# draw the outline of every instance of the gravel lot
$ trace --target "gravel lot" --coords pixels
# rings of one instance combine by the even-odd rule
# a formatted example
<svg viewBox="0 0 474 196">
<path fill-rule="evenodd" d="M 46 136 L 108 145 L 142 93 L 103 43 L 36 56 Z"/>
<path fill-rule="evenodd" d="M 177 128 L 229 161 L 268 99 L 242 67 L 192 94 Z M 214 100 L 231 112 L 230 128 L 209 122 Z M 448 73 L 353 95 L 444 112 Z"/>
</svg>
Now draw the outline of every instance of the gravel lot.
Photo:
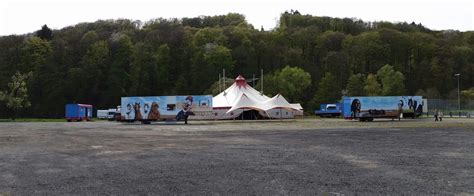
<svg viewBox="0 0 474 196">
<path fill-rule="evenodd" d="M 54 123 L 0 123 L 0 195 L 115 194 L 166 194 L 207 195 L 211 194 L 234 195 L 305 195 L 324 194 L 328 195 L 383 194 L 474 194 L 474 119 L 446 119 L 440 123 L 435 123 L 430 119 L 396 121 L 354 122 L 335 119 L 300 119 L 302 120 L 241 122 L 237 121 L 218 122 L 206 121 L 191 121 L 189 125 L 160 123 L 151 125 L 125 124 L 110 122 Z"/>
</svg>

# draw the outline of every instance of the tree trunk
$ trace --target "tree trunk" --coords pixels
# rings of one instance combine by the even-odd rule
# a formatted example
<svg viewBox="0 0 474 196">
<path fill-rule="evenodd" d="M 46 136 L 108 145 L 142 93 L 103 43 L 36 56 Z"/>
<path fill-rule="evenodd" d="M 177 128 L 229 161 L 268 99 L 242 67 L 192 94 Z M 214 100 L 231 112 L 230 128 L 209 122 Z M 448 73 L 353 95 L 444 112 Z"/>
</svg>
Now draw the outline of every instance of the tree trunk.
<svg viewBox="0 0 474 196">
<path fill-rule="evenodd" d="M 16 118 L 15 119 L 16 113 L 14 109 L 10 109 L 11 111 L 11 118 L 14 122 Z"/>
</svg>

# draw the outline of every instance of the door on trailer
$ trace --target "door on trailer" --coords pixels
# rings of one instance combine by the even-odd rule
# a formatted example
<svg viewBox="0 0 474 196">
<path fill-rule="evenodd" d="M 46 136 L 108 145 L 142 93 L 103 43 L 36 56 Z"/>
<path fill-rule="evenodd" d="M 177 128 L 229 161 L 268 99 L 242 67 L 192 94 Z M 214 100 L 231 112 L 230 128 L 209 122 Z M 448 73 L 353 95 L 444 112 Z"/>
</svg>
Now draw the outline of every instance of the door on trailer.
<svg viewBox="0 0 474 196">
<path fill-rule="evenodd" d="M 85 107 L 85 110 L 84 115 L 85 115 L 84 117 L 87 121 L 89 117 L 89 112 L 90 112 L 88 107 Z"/>
</svg>

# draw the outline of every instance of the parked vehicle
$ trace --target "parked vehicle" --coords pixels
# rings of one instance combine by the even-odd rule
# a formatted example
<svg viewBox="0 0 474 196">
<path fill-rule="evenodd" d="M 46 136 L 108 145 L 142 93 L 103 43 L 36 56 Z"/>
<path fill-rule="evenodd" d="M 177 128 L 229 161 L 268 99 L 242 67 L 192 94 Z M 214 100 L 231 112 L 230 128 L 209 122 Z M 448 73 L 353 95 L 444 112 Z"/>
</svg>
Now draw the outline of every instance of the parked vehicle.
<svg viewBox="0 0 474 196">
<path fill-rule="evenodd" d="M 187 123 L 188 116 L 193 115 L 197 113 L 212 112 L 212 95 L 202 95 L 198 96 L 160 96 L 138 97 L 121 97 L 121 118 L 128 122 L 139 121 L 146 124 L 150 123 L 151 121 L 166 120 L 183 120 Z"/>
<path fill-rule="evenodd" d="M 332 104 L 320 104 L 320 108 L 319 110 L 315 110 L 315 115 L 322 117 L 336 117 L 341 115 L 342 111 L 342 104 L 340 103 L 336 103 Z"/>
<path fill-rule="evenodd" d="M 401 117 L 408 118 L 406 117 L 414 118 L 422 114 L 423 110 L 423 102 L 421 96 L 370 96 L 366 97 L 343 97 L 343 115 L 345 119 L 357 119 L 361 121 L 372 121 L 376 118 L 390 118 L 394 119 L 398 117 L 399 121 Z"/>
<path fill-rule="evenodd" d="M 116 113 L 119 112 L 121 112 L 116 109 L 108 109 L 107 112 L 107 117 L 106 117 L 109 121 L 113 121 L 115 118 Z"/>
<path fill-rule="evenodd" d="M 65 117 L 68 122 L 75 121 L 81 121 L 83 120 L 90 121 L 92 117 L 92 111 L 93 107 L 92 105 L 84 104 L 66 104 L 65 107 Z"/>
<path fill-rule="evenodd" d="M 97 118 L 100 119 L 106 119 L 108 118 L 108 114 L 109 110 L 97 110 Z"/>
</svg>

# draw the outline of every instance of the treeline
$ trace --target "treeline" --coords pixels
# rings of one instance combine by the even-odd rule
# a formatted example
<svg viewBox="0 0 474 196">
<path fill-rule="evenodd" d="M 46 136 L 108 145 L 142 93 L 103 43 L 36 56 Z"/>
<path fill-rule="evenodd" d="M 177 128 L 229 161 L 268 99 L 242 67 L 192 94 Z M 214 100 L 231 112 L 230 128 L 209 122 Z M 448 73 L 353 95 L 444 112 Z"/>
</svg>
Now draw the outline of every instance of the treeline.
<svg viewBox="0 0 474 196">
<path fill-rule="evenodd" d="M 259 76 L 262 68 L 270 80 L 264 83 L 267 93 L 288 92 L 289 101 L 300 101 L 311 111 L 318 102 L 338 100 L 341 95 L 360 94 L 420 94 L 433 98 L 450 98 L 457 95 L 457 79 L 453 74 L 460 73 L 461 91 L 473 87 L 474 63 L 474 32 L 444 31 L 432 31 L 419 24 L 409 23 L 365 22 L 358 19 L 321 17 L 300 14 L 297 10 L 281 14 L 278 27 L 271 31 L 255 28 L 246 21 L 243 15 L 231 13 L 226 15 L 176 19 L 157 19 L 145 22 L 126 20 L 102 20 L 92 23 L 83 23 L 53 31 L 46 26 L 36 32 L 24 35 L 13 35 L 0 37 L 0 91 L 8 91 L 8 84 L 16 72 L 27 74 L 31 72 L 27 80 L 28 96 L 32 106 L 20 115 L 31 117 L 61 117 L 64 112 L 64 103 L 91 103 L 98 108 L 107 108 L 119 105 L 121 96 L 173 95 L 200 94 L 211 92 L 210 88 L 218 79 L 218 74 L 226 68 L 226 75 L 233 78 L 240 73 L 250 79 L 254 74 Z M 404 89 L 383 92 L 383 83 L 390 83 L 391 74 L 396 74 Z M 0 102 L 0 116 L 8 116 L 8 109 L 4 102 Z M 367 91 L 378 83 L 381 91 Z"/>
</svg>

